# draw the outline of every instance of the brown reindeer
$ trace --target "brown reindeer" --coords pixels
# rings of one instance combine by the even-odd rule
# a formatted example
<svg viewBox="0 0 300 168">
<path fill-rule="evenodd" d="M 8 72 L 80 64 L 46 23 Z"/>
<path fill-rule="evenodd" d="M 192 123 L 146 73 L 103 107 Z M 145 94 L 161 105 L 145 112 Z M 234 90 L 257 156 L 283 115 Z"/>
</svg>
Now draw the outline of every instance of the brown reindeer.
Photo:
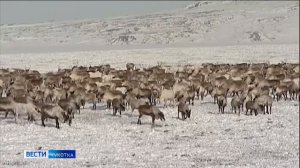
<svg viewBox="0 0 300 168">
<path fill-rule="evenodd" d="M 113 111 L 113 115 L 115 116 L 117 112 L 118 110 L 120 115 L 121 115 L 121 111 L 125 111 L 125 104 L 123 100 L 116 98 L 115 97 L 112 101 Z"/>
<path fill-rule="evenodd" d="M 186 118 L 190 118 L 191 113 L 191 109 L 189 107 L 186 103 L 181 101 L 180 103 L 179 101 L 178 108 L 178 120 L 179 118 L 179 114 L 180 112 L 182 116 L 182 120 L 185 120 Z"/>
<path fill-rule="evenodd" d="M 258 105 L 262 106 L 264 110 L 264 114 L 267 113 L 267 114 L 271 114 L 272 105 L 273 101 L 272 97 L 268 95 L 262 95 L 258 97 L 257 96 L 254 100 L 258 103 Z"/>
<path fill-rule="evenodd" d="M 139 111 L 139 115 L 137 124 L 140 124 L 141 126 L 141 118 L 143 115 L 147 115 L 152 117 L 152 125 L 154 125 L 155 118 L 156 119 L 158 119 L 165 120 L 164 115 L 156 106 L 145 104 L 147 105 L 143 105 L 139 106 L 138 111 Z"/>
<path fill-rule="evenodd" d="M 255 114 L 255 116 L 258 115 L 258 111 L 262 110 L 261 109 L 261 108 L 257 102 L 252 100 L 248 100 L 250 101 L 247 101 L 245 107 L 246 105 L 246 116 L 248 112 L 249 109 L 250 111 L 250 115 L 252 115 L 253 110 Z"/>
<path fill-rule="evenodd" d="M 225 96 L 222 95 L 217 97 L 217 102 L 219 110 L 219 112 L 220 112 L 224 114 L 224 110 L 227 105 L 227 100 Z"/>
<path fill-rule="evenodd" d="M 70 114 L 66 112 L 58 105 L 43 104 L 41 108 L 41 114 L 42 126 L 46 127 L 44 121 L 46 118 L 55 119 L 56 123 L 56 128 L 59 129 L 59 119 L 61 122 L 65 122 L 69 120 L 69 126 L 71 126 L 71 119 Z"/>
<path fill-rule="evenodd" d="M 232 98 L 231 102 L 232 112 L 234 111 L 236 113 L 237 108 L 240 115 L 241 108 L 244 108 L 242 107 L 243 105 L 243 101 L 244 101 L 240 96 L 236 95 Z"/>
</svg>

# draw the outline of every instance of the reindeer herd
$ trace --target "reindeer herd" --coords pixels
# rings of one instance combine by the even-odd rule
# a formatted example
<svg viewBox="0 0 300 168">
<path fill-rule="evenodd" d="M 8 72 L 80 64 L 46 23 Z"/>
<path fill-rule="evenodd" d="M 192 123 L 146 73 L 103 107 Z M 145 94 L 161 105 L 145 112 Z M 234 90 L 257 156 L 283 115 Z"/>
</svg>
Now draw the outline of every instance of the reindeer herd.
<svg viewBox="0 0 300 168">
<path fill-rule="evenodd" d="M 19 115 L 24 114 L 28 116 L 28 121 L 34 121 L 39 116 L 44 127 L 46 119 L 54 119 L 56 123 L 56 128 L 59 128 L 59 122 L 68 122 L 70 126 L 76 113 L 80 114 L 80 109 L 84 108 L 87 103 L 92 105 L 93 110 L 97 110 L 97 104 L 105 101 L 107 110 L 112 108 L 113 115 L 120 115 L 130 107 L 132 114 L 136 109 L 139 115 L 137 124 L 141 124 L 141 119 L 143 115 L 152 116 L 152 125 L 156 119 L 165 120 L 164 115 L 157 104 L 163 104 L 163 107 L 173 107 L 177 106 L 178 114 L 178 119 L 181 112 L 182 121 L 191 116 L 191 110 L 190 106 L 193 105 L 195 100 L 203 101 L 204 97 L 211 96 L 212 102 L 217 105 L 220 113 L 224 113 L 227 105 L 230 104 L 232 113 L 240 113 L 244 111 L 246 115 L 255 113 L 271 114 L 273 101 L 299 100 L 299 64 L 286 63 L 272 64 L 261 63 L 249 64 L 245 63 L 237 64 L 211 64 L 175 66 L 159 65 L 147 68 L 136 68 L 133 63 L 127 63 L 125 70 L 112 68 L 109 64 L 97 66 L 81 67 L 76 66 L 70 69 L 60 69 L 56 72 L 41 73 L 35 70 L 11 69 L 0 69 L 0 112 L 5 113 L 5 118 L 10 114 L 14 115 L 16 124 L 19 120 Z"/>
</svg>

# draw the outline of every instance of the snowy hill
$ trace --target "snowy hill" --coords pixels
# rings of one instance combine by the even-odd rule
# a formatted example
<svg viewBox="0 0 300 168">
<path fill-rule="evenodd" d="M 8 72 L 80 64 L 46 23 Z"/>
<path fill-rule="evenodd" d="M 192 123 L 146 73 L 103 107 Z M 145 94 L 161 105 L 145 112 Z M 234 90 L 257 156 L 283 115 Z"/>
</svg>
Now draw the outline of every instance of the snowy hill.
<svg viewBox="0 0 300 168">
<path fill-rule="evenodd" d="M 1 46 L 4 51 L 13 50 L 15 46 L 21 49 L 30 47 L 69 46 L 94 46 L 96 48 L 101 46 L 134 45 L 179 45 L 183 44 L 208 45 L 223 45 L 254 44 L 284 44 L 299 43 L 299 1 L 275 1 L 271 2 L 225 1 L 221 2 L 213 1 L 201 1 L 190 5 L 185 8 L 163 13 L 156 13 L 139 16 L 130 16 L 99 20 L 87 20 L 60 22 L 20 25 L 1 25 Z"/>
</svg>

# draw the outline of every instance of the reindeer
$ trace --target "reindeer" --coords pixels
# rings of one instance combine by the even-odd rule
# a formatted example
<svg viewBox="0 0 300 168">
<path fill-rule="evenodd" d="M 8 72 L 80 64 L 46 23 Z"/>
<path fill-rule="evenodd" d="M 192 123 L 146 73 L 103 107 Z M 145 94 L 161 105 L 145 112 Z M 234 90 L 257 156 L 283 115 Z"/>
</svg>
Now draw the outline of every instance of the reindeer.
<svg viewBox="0 0 300 168">
<path fill-rule="evenodd" d="M 74 113 L 81 108 L 79 106 L 74 100 L 70 99 L 62 99 L 58 101 L 58 105 L 69 114 L 72 114 L 72 118 L 74 118 Z"/>
<path fill-rule="evenodd" d="M 211 93 L 211 95 L 214 99 L 214 104 L 215 104 L 218 97 L 221 96 L 226 97 L 227 96 L 227 92 L 225 88 L 220 87 L 216 87 Z"/>
<path fill-rule="evenodd" d="M 66 112 L 58 105 L 43 104 L 41 108 L 41 116 L 42 126 L 46 127 L 44 121 L 46 118 L 55 119 L 56 123 L 56 128 L 59 129 L 59 121 L 64 122 L 68 121 L 69 119 L 69 126 L 71 126 L 71 119 L 70 114 Z"/>
<path fill-rule="evenodd" d="M 127 71 L 133 71 L 135 66 L 133 63 L 127 63 L 126 66 Z"/>
<path fill-rule="evenodd" d="M 156 119 L 160 119 L 165 121 L 164 115 L 156 106 L 145 104 L 147 105 L 143 105 L 139 106 L 138 111 L 139 111 L 139 115 L 137 124 L 140 124 L 141 126 L 141 118 L 143 115 L 147 115 L 152 117 L 152 125 L 154 125 L 155 118 Z"/>
<path fill-rule="evenodd" d="M 103 100 L 107 102 L 107 108 L 109 108 L 110 110 L 112 100 L 116 98 L 119 99 L 123 99 L 124 95 L 123 96 L 122 92 L 114 90 L 108 90 L 104 93 L 103 98 Z"/>
<path fill-rule="evenodd" d="M 180 103 L 179 101 L 178 108 L 178 120 L 179 118 L 179 114 L 181 111 L 182 119 L 183 120 L 185 120 L 187 117 L 190 118 L 191 110 L 188 105 L 181 101 Z"/>
<path fill-rule="evenodd" d="M 272 97 L 268 95 L 262 95 L 258 97 L 257 97 L 254 99 L 258 104 L 259 105 L 263 107 L 264 114 L 267 113 L 267 114 L 271 114 L 272 105 L 273 101 Z"/>
<path fill-rule="evenodd" d="M 243 110 L 243 103 L 244 101 L 240 96 L 236 95 L 232 98 L 231 102 L 232 112 L 234 111 L 236 113 L 237 108 L 239 112 L 240 115 L 240 113 L 241 107 Z"/>
<path fill-rule="evenodd" d="M 125 105 L 124 101 L 123 101 L 120 99 L 115 98 L 112 100 L 113 112 L 114 117 L 115 116 L 118 110 L 119 112 L 120 116 L 121 115 L 121 111 L 125 111 Z"/>
<path fill-rule="evenodd" d="M 262 110 L 261 109 L 261 108 L 257 102 L 252 100 L 248 100 L 250 101 L 247 101 L 245 107 L 246 105 L 246 116 L 248 112 L 249 109 L 250 111 L 250 115 L 252 115 L 253 110 L 255 114 L 255 116 L 258 115 L 258 111 Z"/>
<path fill-rule="evenodd" d="M 164 107 L 167 107 L 167 101 L 170 101 L 170 106 L 172 101 L 174 107 L 175 103 L 175 95 L 173 90 L 165 89 L 163 89 L 160 96 L 160 101 L 163 102 L 164 102 Z"/>
<path fill-rule="evenodd" d="M 14 101 L 13 102 L 12 98 L 5 97 L 1 97 L 0 100 L 0 112 L 5 112 L 5 118 L 7 118 L 8 113 L 12 112 L 11 113 L 13 114 L 15 118 L 15 122 L 17 123 L 16 109 L 15 110 Z"/>
<path fill-rule="evenodd" d="M 219 112 L 223 113 L 224 115 L 224 108 L 225 108 L 227 104 L 227 100 L 225 96 L 221 95 L 222 96 L 218 96 L 217 99 L 217 103 L 219 108 Z"/>
<path fill-rule="evenodd" d="M 13 99 L 8 97 L 3 97 L 5 98 L 0 98 L 0 111 L 4 111 L 5 113 L 5 118 L 6 118 L 9 112 L 13 113 L 15 117 L 15 121 L 17 124 L 18 116 L 22 113 L 27 114 L 28 118 L 28 121 L 33 121 L 36 119 L 33 117 L 39 115 L 39 111 L 40 111 L 37 106 L 33 103 L 31 99 L 27 97 L 19 97 L 14 100 Z"/>
<path fill-rule="evenodd" d="M 125 99 L 126 99 L 131 108 L 132 112 L 132 114 L 134 110 L 139 108 L 140 105 L 145 105 L 146 103 L 145 101 L 141 99 L 137 99 L 136 97 L 132 97 L 134 96 L 127 94 L 129 95 L 126 95 Z"/>
</svg>

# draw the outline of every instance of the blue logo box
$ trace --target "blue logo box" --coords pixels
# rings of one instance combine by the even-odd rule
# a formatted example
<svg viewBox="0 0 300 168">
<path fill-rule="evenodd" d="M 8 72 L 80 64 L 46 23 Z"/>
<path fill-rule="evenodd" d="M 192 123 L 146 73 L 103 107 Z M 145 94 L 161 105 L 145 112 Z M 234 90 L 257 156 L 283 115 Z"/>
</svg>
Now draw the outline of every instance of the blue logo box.
<svg viewBox="0 0 300 168">
<path fill-rule="evenodd" d="M 63 159 L 76 158 L 76 150 L 25 150 L 24 153 L 24 158 L 40 158 L 57 159 Z"/>
<path fill-rule="evenodd" d="M 62 159 L 69 158 L 76 158 L 76 150 L 48 150 L 48 157 L 49 159 L 64 158 Z"/>
</svg>

